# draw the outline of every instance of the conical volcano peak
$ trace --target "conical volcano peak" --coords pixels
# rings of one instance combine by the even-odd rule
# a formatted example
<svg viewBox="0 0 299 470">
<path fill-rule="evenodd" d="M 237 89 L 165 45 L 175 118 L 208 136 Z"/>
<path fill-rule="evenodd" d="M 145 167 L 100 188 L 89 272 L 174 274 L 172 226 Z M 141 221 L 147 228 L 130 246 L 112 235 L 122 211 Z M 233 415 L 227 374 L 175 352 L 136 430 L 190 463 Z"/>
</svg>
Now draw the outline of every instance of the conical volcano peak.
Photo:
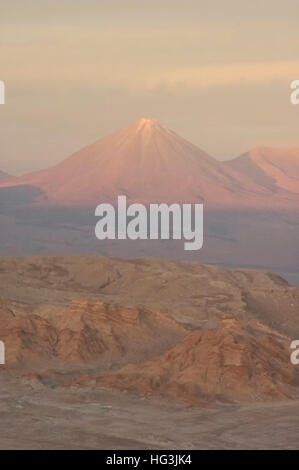
<svg viewBox="0 0 299 470">
<path fill-rule="evenodd" d="M 156 119 L 150 118 L 142 118 L 133 122 L 127 126 L 123 128 L 118 131 L 120 135 L 128 141 L 134 142 L 135 139 L 137 139 L 147 145 L 147 144 L 151 142 L 153 138 L 169 138 L 169 129 L 160 124 Z"/>
<path fill-rule="evenodd" d="M 142 123 L 145 124 L 149 124 L 149 125 L 153 124 L 157 122 L 157 120 L 153 118 L 149 118 L 143 117 L 144 118 L 140 118 L 138 121 L 142 124 Z"/>
<path fill-rule="evenodd" d="M 244 205 L 254 207 L 258 204 L 264 204 L 264 197 L 273 194 L 273 183 L 270 187 L 254 183 L 247 178 L 247 165 L 243 173 L 218 161 L 196 146 L 161 124 L 154 118 L 141 118 L 78 151 L 54 167 L 14 179 L 13 185 L 28 185 L 40 188 L 48 202 L 52 204 L 83 206 L 92 206 L 102 201 L 115 201 L 119 195 L 127 195 L 129 201 L 143 203 L 156 203 L 191 202 L 202 201 L 211 206 L 224 206 L 228 207 Z M 294 165 L 283 159 L 283 170 L 288 171 Z M 298 195 L 298 179 L 292 186 L 297 186 L 293 191 Z M 282 176 L 274 174 L 271 178 L 275 178 L 282 180 Z M 0 186 L 13 184 L 7 182 L 3 182 Z M 265 202 L 272 205 L 273 201 L 270 199 Z M 290 177 L 287 183 L 291 189 Z M 263 169 L 267 162 L 263 159 Z"/>
<path fill-rule="evenodd" d="M 156 119 L 148 118 L 142 118 L 134 122 L 133 124 L 137 132 L 142 131 L 151 132 L 155 130 L 163 129 L 163 127 Z"/>
<path fill-rule="evenodd" d="M 137 122 L 139 126 L 144 126 L 151 127 L 159 124 L 157 120 L 152 118 L 142 118 L 137 121 Z"/>
</svg>

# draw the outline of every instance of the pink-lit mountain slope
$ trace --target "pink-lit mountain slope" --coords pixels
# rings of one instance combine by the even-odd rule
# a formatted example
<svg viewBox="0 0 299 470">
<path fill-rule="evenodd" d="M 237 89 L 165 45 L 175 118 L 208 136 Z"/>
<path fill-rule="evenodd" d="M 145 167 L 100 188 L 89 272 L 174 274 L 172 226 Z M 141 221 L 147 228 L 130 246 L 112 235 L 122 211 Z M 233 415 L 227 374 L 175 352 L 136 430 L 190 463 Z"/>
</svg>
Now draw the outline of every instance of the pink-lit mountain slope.
<svg viewBox="0 0 299 470">
<path fill-rule="evenodd" d="M 43 192 L 44 196 L 40 198 L 40 202 L 58 205 L 92 206 L 101 202 L 115 202 L 118 195 L 126 195 L 129 202 L 136 201 L 143 203 L 158 202 L 203 202 L 209 207 L 229 207 L 272 208 L 274 197 L 276 206 L 294 205 L 299 207 L 299 195 L 288 200 L 289 191 L 282 191 L 278 196 L 272 185 L 265 185 L 255 178 L 231 164 L 225 164 L 216 160 L 197 147 L 161 125 L 154 119 L 141 119 L 86 147 L 72 155 L 61 163 L 49 169 L 29 174 L 4 184 L 5 186 L 26 185 L 37 187 Z"/>
<path fill-rule="evenodd" d="M 293 148 L 280 148 L 260 147 L 252 150 L 226 163 L 228 167 L 234 170 L 256 182 L 266 190 L 272 192 L 276 199 L 281 198 L 288 199 L 291 201 L 296 200 L 299 193 L 299 147 Z"/>
</svg>

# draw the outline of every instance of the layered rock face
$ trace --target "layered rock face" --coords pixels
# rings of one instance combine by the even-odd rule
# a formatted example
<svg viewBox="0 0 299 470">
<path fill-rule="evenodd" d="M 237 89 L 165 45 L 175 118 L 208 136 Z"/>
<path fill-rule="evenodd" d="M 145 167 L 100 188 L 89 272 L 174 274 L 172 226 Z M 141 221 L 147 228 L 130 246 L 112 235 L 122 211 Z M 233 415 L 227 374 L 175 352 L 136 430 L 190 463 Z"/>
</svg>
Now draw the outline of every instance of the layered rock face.
<svg viewBox="0 0 299 470">
<path fill-rule="evenodd" d="M 104 381 L 111 386 L 124 390 L 137 391 L 147 396 L 151 396 L 157 394 L 169 396 L 181 402 L 193 405 L 198 405 L 210 400 L 236 400 L 240 401 L 282 399 L 298 396 L 297 389 L 299 376 L 289 360 L 289 343 L 284 339 L 273 336 L 268 336 L 259 332 L 250 333 L 244 329 L 236 319 L 224 320 L 222 326 L 215 330 L 196 330 L 191 333 L 181 342 L 168 352 L 152 360 L 140 365 L 129 365 L 114 373 L 107 376 Z"/>
<path fill-rule="evenodd" d="M 103 367 L 116 363 L 121 363 L 128 358 L 140 360 L 151 356 L 152 350 L 163 351 L 184 337 L 187 331 L 184 327 L 171 318 L 158 312 L 153 312 L 145 308 L 129 308 L 114 304 L 109 304 L 94 300 L 74 300 L 66 308 L 46 317 L 27 313 L 23 310 L 22 315 L 15 315 L 12 309 L 2 300 L 0 308 L 1 321 L 0 328 L 1 340 L 5 342 L 6 348 L 6 368 L 27 369 L 31 367 L 41 368 L 48 365 L 80 366 L 96 364 Z"/>
<path fill-rule="evenodd" d="M 215 401 L 257 401 L 280 400 L 297 397 L 299 388 L 299 370 L 290 363 L 290 344 L 298 333 L 299 291 L 271 273 L 243 270 L 232 271 L 191 263 L 176 263 L 151 259 L 121 260 L 101 257 L 87 258 L 32 257 L 28 258 L 0 258 L 0 339 L 6 345 L 6 364 L 0 369 L 19 378 L 32 386 L 49 386 L 106 387 L 138 393 L 147 397 L 163 397 L 181 404 L 196 406 Z"/>
</svg>

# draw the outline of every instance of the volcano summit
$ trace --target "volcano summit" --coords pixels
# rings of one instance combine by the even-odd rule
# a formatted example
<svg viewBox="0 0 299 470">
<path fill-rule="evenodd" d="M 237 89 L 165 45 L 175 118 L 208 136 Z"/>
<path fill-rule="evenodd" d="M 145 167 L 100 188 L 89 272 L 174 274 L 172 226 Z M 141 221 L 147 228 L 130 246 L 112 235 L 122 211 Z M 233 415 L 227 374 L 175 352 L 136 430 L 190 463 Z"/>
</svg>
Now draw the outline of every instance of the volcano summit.
<svg viewBox="0 0 299 470">
<path fill-rule="evenodd" d="M 107 136 L 77 152 L 59 164 L 49 169 L 29 174 L 13 180 L 9 185 L 28 185 L 36 187 L 44 193 L 40 201 L 63 206 L 93 206 L 103 202 L 111 202 L 117 199 L 118 195 L 125 195 L 129 202 L 139 202 L 145 204 L 162 202 L 167 203 L 175 202 L 204 203 L 209 206 L 230 207 L 253 204 L 266 196 L 271 192 L 252 181 L 234 169 L 218 161 L 194 145 L 152 119 L 141 119 Z"/>
</svg>

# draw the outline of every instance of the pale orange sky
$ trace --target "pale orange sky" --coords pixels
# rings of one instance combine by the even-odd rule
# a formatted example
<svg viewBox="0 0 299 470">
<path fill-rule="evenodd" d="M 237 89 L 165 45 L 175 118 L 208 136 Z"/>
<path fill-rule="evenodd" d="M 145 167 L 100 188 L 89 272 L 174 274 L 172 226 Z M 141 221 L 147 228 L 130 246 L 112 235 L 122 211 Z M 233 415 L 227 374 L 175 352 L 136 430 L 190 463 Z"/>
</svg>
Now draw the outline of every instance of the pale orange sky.
<svg viewBox="0 0 299 470">
<path fill-rule="evenodd" d="M 0 169 L 17 174 L 53 165 L 83 146 L 141 117 L 153 117 L 220 159 L 231 158 L 258 145 L 299 146 L 299 108 L 290 104 L 290 82 L 299 77 L 299 0 L 254 0 L 250 2 L 239 0 L 214 1 L 180 0 L 53 0 L 1 0 L 0 23 L 0 79 L 6 83 L 6 104 L 0 107 L 0 132 L 1 146 Z"/>
</svg>

